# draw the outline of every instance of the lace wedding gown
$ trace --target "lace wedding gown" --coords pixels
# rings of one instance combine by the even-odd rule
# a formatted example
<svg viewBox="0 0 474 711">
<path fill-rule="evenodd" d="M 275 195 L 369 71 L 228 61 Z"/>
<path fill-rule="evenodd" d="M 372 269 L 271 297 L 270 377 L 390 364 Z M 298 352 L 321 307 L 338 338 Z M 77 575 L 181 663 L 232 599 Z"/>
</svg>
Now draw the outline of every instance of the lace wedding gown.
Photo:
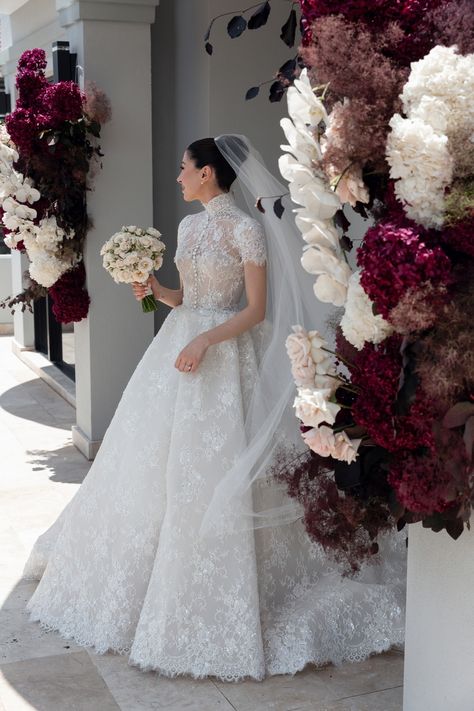
<svg viewBox="0 0 474 711">
<path fill-rule="evenodd" d="M 172 310 L 141 360 L 125 390 L 92 467 L 76 495 L 50 529 L 37 540 L 25 570 L 25 577 L 42 579 L 27 606 L 33 620 L 101 653 L 111 650 L 128 654 L 130 663 L 168 675 L 214 676 L 227 680 L 295 672 L 309 663 L 356 661 L 404 640 L 405 536 L 391 535 L 382 542 L 379 560 L 364 567 L 355 579 L 342 578 L 337 566 L 329 562 L 320 547 L 310 542 L 301 523 L 252 531 L 239 530 L 201 539 L 197 532 L 216 483 L 235 460 L 265 332 L 265 325 L 210 347 L 196 373 L 182 373 L 173 367 L 178 353 L 193 338 L 227 320 L 237 309 L 244 288 L 243 261 L 265 264 L 265 243 L 262 227 L 238 209 L 229 195 L 217 195 L 204 210 L 181 221 L 175 260 L 185 285 L 183 304 Z M 238 524 L 238 510 L 227 514 Z"/>
</svg>

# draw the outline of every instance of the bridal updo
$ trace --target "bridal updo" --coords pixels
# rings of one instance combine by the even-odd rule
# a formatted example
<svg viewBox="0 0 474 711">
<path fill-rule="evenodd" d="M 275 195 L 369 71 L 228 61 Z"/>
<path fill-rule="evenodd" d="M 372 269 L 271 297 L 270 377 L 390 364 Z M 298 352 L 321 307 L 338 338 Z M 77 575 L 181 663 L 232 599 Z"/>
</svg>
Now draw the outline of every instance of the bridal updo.
<svg viewBox="0 0 474 711">
<path fill-rule="evenodd" d="M 199 169 L 207 165 L 214 169 L 218 186 L 224 191 L 228 192 L 237 175 L 233 167 L 227 161 L 220 152 L 213 137 L 196 140 L 187 147 L 187 153 L 191 159 Z M 244 162 L 248 154 L 248 149 L 245 143 L 237 136 L 231 137 L 233 151 L 240 163 Z"/>
</svg>

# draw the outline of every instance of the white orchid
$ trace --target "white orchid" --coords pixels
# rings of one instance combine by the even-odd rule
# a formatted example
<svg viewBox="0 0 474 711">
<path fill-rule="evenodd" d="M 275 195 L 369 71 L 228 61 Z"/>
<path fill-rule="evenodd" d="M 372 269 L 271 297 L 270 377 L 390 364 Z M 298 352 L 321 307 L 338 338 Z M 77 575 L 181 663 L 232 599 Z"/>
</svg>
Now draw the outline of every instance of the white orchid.
<svg viewBox="0 0 474 711">
<path fill-rule="evenodd" d="M 39 200 L 41 196 L 40 192 L 33 186 L 33 181 L 29 178 L 24 179 L 22 175 L 18 174 L 21 180 L 19 186 L 15 192 L 15 198 L 20 202 L 25 203 L 27 202 L 31 204 Z"/>
<path fill-rule="evenodd" d="M 295 123 L 299 123 L 316 126 L 322 121 L 327 121 L 327 113 L 323 104 L 320 98 L 316 96 L 311 85 L 306 69 L 303 69 L 298 79 L 294 80 L 294 85 L 287 90 L 288 113 Z"/>
<path fill-rule="evenodd" d="M 322 156 L 320 146 L 313 136 L 311 130 L 300 124 L 296 125 L 287 117 L 281 119 L 280 124 L 288 141 L 289 145 L 280 145 L 281 149 L 293 154 L 300 163 L 311 168 L 313 164 L 320 160 Z"/>
<path fill-rule="evenodd" d="M 347 284 L 339 281 L 329 274 L 322 274 L 317 279 L 313 287 L 315 295 L 322 303 L 330 303 L 335 306 L 339 307 L 344 305 L 347 297 Z"/>
</svg>

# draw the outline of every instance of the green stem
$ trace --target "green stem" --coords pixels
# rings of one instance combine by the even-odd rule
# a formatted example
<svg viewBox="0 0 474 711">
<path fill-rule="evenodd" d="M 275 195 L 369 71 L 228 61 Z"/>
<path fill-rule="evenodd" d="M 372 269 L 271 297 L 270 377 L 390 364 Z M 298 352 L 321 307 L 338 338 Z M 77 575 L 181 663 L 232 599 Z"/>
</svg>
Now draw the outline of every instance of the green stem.
<svg viewBox="0 0 474 711">
<path fill-rule="evenodd" d="M 157 310 L 157 307 L 155 299 L 153 295 L 152 294 L 148 294 L 142 299 L 141 303 L 142 305 L 142 309 L 144 313 L 149 313 L 154 311 Z"/>
</svg>

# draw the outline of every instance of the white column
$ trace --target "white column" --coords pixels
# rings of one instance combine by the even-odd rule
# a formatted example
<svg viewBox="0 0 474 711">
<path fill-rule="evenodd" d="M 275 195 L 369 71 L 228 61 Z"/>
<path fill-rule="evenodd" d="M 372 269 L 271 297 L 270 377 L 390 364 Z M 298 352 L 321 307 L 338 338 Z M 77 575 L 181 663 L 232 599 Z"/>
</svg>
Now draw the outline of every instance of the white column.
<svg viewBox="0 0 474 711">
<path fill-rule="evenodd" d="M 417 524 L 409 526 L 406 639 L 405 652 L 404 711 L 469 711 L 474 708 L 474 531 L 465 530 L 456 542 L 444 532 L 435 533 Z"/>
<path fill-rule="evenodd" d="M 153 316 L 142 312 L 128 285 L 116 285 L 103 269 L 99 251 L 105 240 L 124 224 L 136 224 L 147 227 L 153 224 L 150 24 L 154 21 L 156 0 L 118 2 L 71 0 L 57 0 L 59 19 L 70 42 L 70 50 L 78 54 L 78 63 L 83 69 L 82 82 L 92 80 L 107 93 L 112 105 L 112 121 L 104 126 L 100 143 L 104 154 L 103 169 L 96 175 L 93 193 L 88 193 L 88 210 L 93 226 L 87 235 L 84 258 L 91 304 L 89 316 L 75 326 L 77 426 L 73 428 L 73 441 L 86 457 L 93 458 L 133 370 L 154 336 Z"/>
</svg>

